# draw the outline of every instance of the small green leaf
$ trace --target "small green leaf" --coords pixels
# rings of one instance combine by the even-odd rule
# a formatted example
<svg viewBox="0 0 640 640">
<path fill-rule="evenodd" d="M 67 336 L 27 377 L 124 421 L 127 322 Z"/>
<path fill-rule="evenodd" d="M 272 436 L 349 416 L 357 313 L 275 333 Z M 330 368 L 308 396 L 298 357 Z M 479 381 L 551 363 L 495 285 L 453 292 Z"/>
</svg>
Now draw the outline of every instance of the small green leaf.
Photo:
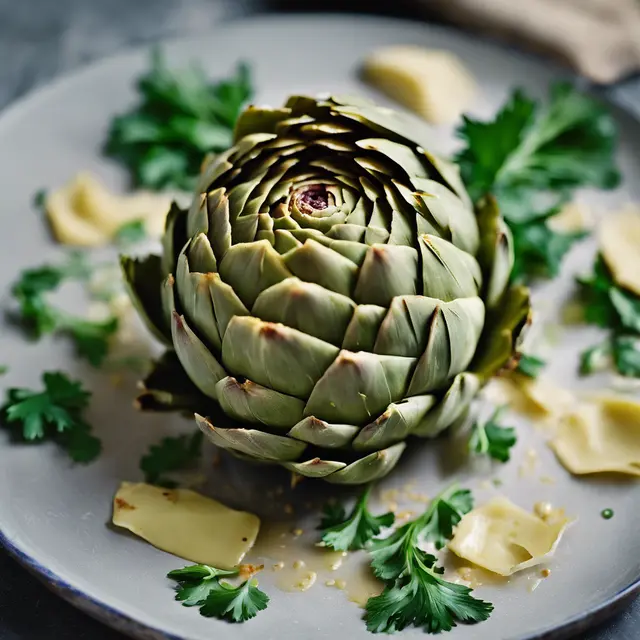
<svg viewBox="0 0 640 640">
<path fill-rule="evenodd" d="M 73 460 L 79 462 L 90 462 L 100 454 L 101 442 L 90 433 L 91 429 L 82 417 L 82 413 L 88 404 L 91 393 L 83 389 L 81 383 L 69 379 L 65 374 L 58 372 L 47 372 L 43 374 L 44 391 L 39 392 L 21 388 L 13 388 L 8 390 L 5 404 L 0 411 L 5 425 L 10 428 L 19 439 L 28 441 L 52 439 L 65 448 Z"/>
<path fill-rule="evenodd" d="M 38 209 L 43 210 L 46 203 L 46 199 L 48 194 L 46 189 L 42 188 L 35 192 L 33 199 L 33 205 Z"/>
<path fill-rule="evenodd" d="M 206 565 L 195 565 L 172 571 L 166 577 L 177 581 L 176 600 L 181 601 L 184 606 L 199 606 L 201 615 L 208 617 L 214 617 L 238 623 L 246 621 L 256 616 L 258 612 L 265 609 L 269 601 L 268 596 L 257 588 L 257 581 L 250 579 L 235 587 L 229 583 L 220 581 L 220 577 L 230 577 L 238 575 L 238 570 L 224 570 Z"/>
<path fill-rule="evenodd" d="M 499 424 L 500 418 L 507 406 L 503 406 L 496 409 L 489 419 L 483 423 L 478 421 L 473 426 L 469 443 L 469 450 L 473 453 L 481 455 L 485 455 L 501 462 L 507 462 L 510 457 L 510 449 L 514 446 L 517 441 L 515 428 L 511 427 L 505 427 Z"/>
<path fill-rule="evenodd" d="M 185 435 L 165 438 L 155 445 L 151 445 L 148 452 L 140 461 L 140 467 L 145 475 L 145 481 L 152 484 L 161 484 L 166 487 L 167 480 L 162 478 L 165 474 L 193 467 L 200 460 L 203 437 L 202 431 L 197 431 L 192 435 Z"/>
<path fill-rule="evenodd" d="M 583 351 L 580 356 L 580 362 L 579 371 L 580 375 L 589 375 L 604 368 L 609 365 L 611 361 L 612 349 L 611 340 L 607 341 Z"/>
<path fill-rule="evenodd" d="M 614 361 L 617 369 L 622 376 L 636 377 L 640 377 L 640 335 L 619 335 L 614 339 L 613 352 Z"/>
<path fill-rule="evenodd" d="M 382 528 L 391 526 L 395 520 L 392 512 L 377 516 L 372 515 L 368 510 L 368 500 L 371 490 L 369 486 L 363 493 L 357 502 L 348 518 L 343 507 L 325 506 L 324 518 L 321 524 L 322 532 L 322 540 L 326 546 L 338 551 L 355 550 L 365 548 L 380 532 Z"/>
<path fill-rule="evenodd" d="M 522 353 L 519 358 L 517 370 L 520 373 L 531 378 L 537 378 L 541 371 L 546 365 L 546 361 L 536 356 Z"/>
<path fill-rule="evenodd" d="M 134 244 L 139 243 L 147 237 L 145 223 L 143 219 L 137 219 L 125 223 L 116 231 L 115 238 L 115 243 L 123 247 L 129 247 Z"/>
</svg>

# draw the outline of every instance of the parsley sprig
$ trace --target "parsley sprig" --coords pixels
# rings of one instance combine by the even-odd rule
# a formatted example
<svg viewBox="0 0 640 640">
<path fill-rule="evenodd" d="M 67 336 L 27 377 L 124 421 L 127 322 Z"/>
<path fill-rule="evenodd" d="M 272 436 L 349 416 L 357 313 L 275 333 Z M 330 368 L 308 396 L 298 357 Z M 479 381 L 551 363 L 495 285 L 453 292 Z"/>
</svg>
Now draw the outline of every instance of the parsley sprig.
<svg viewBox="0 0 640 640">
<path fill-rule="evenodd" d="M 170 69 L 160 51 L 156 49 L 152 55 L 150 70 L 138 79 L 139 105 L 129 112 L 119 116 L 113 120 L 105 147 L 106 154 L 119 160 L 130 170 L 135 185 L 152 189 L 175 188 L 191 191 L 205 153 L 225 151 L 232 143 L 233 129 L 241 109 L 252 97 L 253 92 L 249 69 L 246 64 L 239 64 L 234 74 L 228 78 L 212 84 L 203 69 L 195 65 L 179 70 Z"/>
<path fill-rule="evenodd" d="M 530 378 L 537 378 L 546 365 L 546 361 L 539 357 L 529 354 L 521 353 L 518 360 L 517 371 L 522 374 Z"/>
<path fill-rule="evenodd" d="M 157 444 L 151 445 L 148 452 L 140 461 L 140 468 L 145 473 L 145 482 L 169 488 L 174 488 L 178 484 L 166 476 L 166 474 L 191 468 L 197 463 L 201 455 L 203 436 L 202 431 L 197 431 L 192 435 L 182 435 L 174 437 L 166 437 Z"/>
<path fill-rule="evenodd" d="M 512 427 L 505 427 L 500 424 L 500 419 L 504 413 L 507 407 L 505 405 L 495 409 L 487 421 L 476 421 L 473 425 L 468 445 L 471 452 L 479 455 L 483 455 L 502 462 L 507 462 L 510 458 L 510 451 L 517 441 L 516 430 Z"/>
<path fill-rule="evenodd" d="M 101 441 L 91 434 L 91 427 L 83 417 L 83 411 L 88 405 L 91 394 L 83 388 L 81 383 L 70 379 L 62 372 L 45 372 L 42 378 L 45 390 L 39 391 L 22 388 L 11 388 L 7 391 L 5 404 L 0 411 L 4 425 L 9 428 L 14 436 L 23 441 L 43 441 L 47 439 L 54 440 L 65 449 L 73 461 L 87 463 L 95 459 L 101 451 Z"/>
<path fill-rule="evenodd" d="M 82 254 L 73 253 L 60 265 L 44 265 L 40 267 L 24 270 L 12 287 L 11 292 L 18 305 L 17 321 L 33 338 L 38 339 L 48 334 L 66 335 L 72 339 L 78 355 L 85 358 L 94 366 L 100 367 L 108 353 L 110 338 L 118 331 L 118 319 L 114 316 L 95 321 L 73 315 L 51 304 L 47 295 L 58 289 L 63 282 L 71 279 L 86 280 L 90 277 L 92 269 Z"/>
<path fill-rule="evenodd" d="M 586 350 L 581 355 L 580 373 L 586 375 L 600 369 L 603 364 L 612 361 L 616 369 L 621 375 L 631 377 L 640 377 L 640 297 L 618 286 L 601 256 L 597 257 L 592 275 L 578 279 L 584 306 L 584 317 L 587 322 L 610 330 L 610 334 L 605 341 Z"/>
<path fill-rule="evenodd" d="M 198 564 L 171 571 L 167 577 L 178 582 L 176 590 L 176 600 L 181 601 L 184 606 L 198 606 L 202 616 L 214 617 L 237 623 L 246 621 L 256 616 L 259 611 L 266 609 L 270 598 L 264 592 L 257 588 L 257 580 L 249 579 L 236 587 L 220 578 L 236 577 L 239 573 L 239 569 L 227 570 L 218 569 L 207 565 Z"/>
<path fill-rule="evenodd" d="M 431 634 L 451 630 L 457 622 L 472 623 L 486 620 L 494 608 L 491 604 L 472 597 L 470 588 L 446 581 L 442 577 L 443 569 L 436 566 L 437 558 L 419 547 L 421 541 L 432 541 L 440 549 L 452 535 L 453 529 L 472 507 L 472 498 L 470 492 L 454 486 L 444 491 L 432 501 L 428 508 L 421 516 L 399 528 L 387 538 L 375 541 L 370 550 L 372 557 L 372 568 L 376 576 L 385 582 L 385 588 L 381 595 L 370 598 L 366 605 L 365 620 L 370 631 L 392 633 L 410 626 L 422 627 Z"/>
<path fill-rule="evenodd" d="M 339 504 L 329 504 L 325 505 L 323 514 L 324 516 L 320 526 L 322 530 L 322 541 L 326 546 L 338 551 L 356 550 L 365 548 L 380 532 L 383 528 L 392 526 L 395 518 L 394 514 L 390 512 L 376 517 L 368 511 L 368 501 L 372 487 L 368 487 L 357 501 L 352 511 L 348 517 L 343 506 Z"/>
<path fill-rule="evenodd" d="M 544 107 L 518 89 L 493 120 L 485 122 L 466 117 L 457 134 L 467 144 L 458 156 L 463 178 L 473 199 L 477 200 L 487 193 L 495 194 L 514 239 L 515 261 L 512 278 L 518 281 L 537 276 L 552 277 L 558 274 L 562 259 L 573 244 L 585 235 L 581 232 L 559 232 L 550 227 L 549 222 L 569 199 L 576 188 L 587 185 L 609 190 L 618 184 L 620 176 L 615 164 L 616 129 L 614 119 L 601 104 L 577 91 L 568 83 L 556 83 L 551 89 L 548 104 Z"/>
</svg>

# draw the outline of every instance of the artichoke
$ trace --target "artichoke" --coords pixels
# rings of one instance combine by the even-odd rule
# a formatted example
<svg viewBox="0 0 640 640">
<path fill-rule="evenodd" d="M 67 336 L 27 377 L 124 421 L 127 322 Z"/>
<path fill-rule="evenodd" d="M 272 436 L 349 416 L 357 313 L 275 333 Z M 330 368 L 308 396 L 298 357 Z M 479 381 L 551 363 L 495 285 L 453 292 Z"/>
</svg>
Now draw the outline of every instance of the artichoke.
<svg viewBox="0 0 640 640">
<path fill-rule="evenodd" d="M 121 260 L 131 297 L 150 330 L 169 347 L 143 385 L 140 408 L 195 412 L 198 426 L 215 444 L 246 460 L 280 464 L 298 474 L 342 484 L 360 484 L 382 477 L 394 467 L 412 436 L 432 438 L 465 416 L 480 386 L 510 361 L 529 312 L 528 290 L 508 284 L 513 258 L 510 235 L 493 200 L 489 196 L 474 209 L 454 165 L 429 151 L 429 142 L 410 119 L 361 99 L 293 97 L 280 109 L 249 107 L 237 121 L 234 147 L 205 161 L 190 210 L 172 207 L 167 219 L 162 256 Z"/>
</svg>

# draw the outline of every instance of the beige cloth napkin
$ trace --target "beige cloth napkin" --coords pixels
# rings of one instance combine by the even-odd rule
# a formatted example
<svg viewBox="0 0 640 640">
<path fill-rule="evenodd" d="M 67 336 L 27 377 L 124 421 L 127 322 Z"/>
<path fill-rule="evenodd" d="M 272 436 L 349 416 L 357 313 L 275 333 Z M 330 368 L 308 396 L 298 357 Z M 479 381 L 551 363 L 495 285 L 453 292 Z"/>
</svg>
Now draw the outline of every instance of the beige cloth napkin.
<svg viewBox="0 0 640 640">
<path fill-rule="evenodd" d="M 523 47 L 554 55 L 583 75 L 599 83 L 613 82 L 635 71 L 640 71 L 640 0 L 414 0 L 450 21 L 475 29 L 481 29 Z"/>
</svg>

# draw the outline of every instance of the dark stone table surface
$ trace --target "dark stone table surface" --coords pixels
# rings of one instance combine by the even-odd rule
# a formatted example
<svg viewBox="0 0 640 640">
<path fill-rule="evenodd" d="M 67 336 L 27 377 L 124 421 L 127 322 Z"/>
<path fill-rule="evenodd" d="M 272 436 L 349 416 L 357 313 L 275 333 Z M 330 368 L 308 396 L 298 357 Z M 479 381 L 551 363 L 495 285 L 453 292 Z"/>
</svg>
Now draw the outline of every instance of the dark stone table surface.
<svg viewBox="0 0 640 640">
<path fill-rule="evenodd" d="M 307 8 L 323 9 L 360 8 L 359 2 L 335 1 L 313 2 L 309 0 L 270 2 L 258 0 L 0 0 L 0 108 L 39 84 L 89 61 L 117 52 L 121 48 L 173 36 L 207 31 L 222 19 L 264 10 Z M 0 640 L 125 640 L 122 635 L 93 620 L 60 599 L 0 550 Z M 640 600 L 636 600 L 631 606 L 604 625 L 582 636 L 579 640 L 640 640 Z M 640 79 L 627 81 L 610 91 L 614 98 L 640 113 Z M 392 3 L 395 11 L 410 15 L 408 4 L 400 0 Z M 367 9 L 371 11 L 372 3 L 367 3 Z"/>
</svg>

